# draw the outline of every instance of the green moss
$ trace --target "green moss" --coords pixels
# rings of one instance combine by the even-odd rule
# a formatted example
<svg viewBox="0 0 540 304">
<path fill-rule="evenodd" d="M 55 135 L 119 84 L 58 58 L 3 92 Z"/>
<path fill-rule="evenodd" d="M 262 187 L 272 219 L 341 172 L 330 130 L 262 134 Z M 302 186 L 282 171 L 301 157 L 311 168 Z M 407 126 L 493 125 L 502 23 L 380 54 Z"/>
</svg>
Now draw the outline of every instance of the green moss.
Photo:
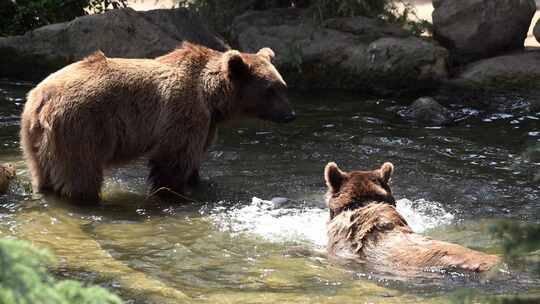
<svg viewBox="0 0 540 304">
<path fill-rule="evenodd" d="M 7 304 L 31 304 L 35 303 L 68 304 L 76 303 L 81 304 L 118 304 L 123 302 L 118 297 L 104 289 L 99 287 L 84 287 L 78 282 L 68 280 L 58 282 L 48 273 L 48 267 L 55 264 L 55 259 L 48 251 L 35 248 L 26 242 L 10 239 L 0 239 L 0 303 Z"/>
</svg>

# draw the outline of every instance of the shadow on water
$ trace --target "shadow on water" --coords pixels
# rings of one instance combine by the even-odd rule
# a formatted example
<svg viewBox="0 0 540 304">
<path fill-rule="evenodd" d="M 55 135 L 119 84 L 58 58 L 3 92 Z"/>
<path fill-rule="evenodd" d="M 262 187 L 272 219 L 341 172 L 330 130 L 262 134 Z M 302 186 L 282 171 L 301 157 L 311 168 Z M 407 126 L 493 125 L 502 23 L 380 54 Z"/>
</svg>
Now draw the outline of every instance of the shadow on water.
<svg viewBox="0 0 540 304">
<path fill-rule="evenodd" d="M 461 106 L 448 100 L 447 107 L 462 114 L 459 122 L 447 127 L 420 127 L 403 120 L 397 113 L 412 100 L 379 99 L 332 91 L 305 93 L 293 92 L 291 99 L 300 117 L 291 125 L 278 125 L 255 121 L 232 123 L 223 127 L 202 168 L 203 184 L 189 194 L 190 201 L 161 201 L 147 196 L 145 160 L 109 172 L 103 191 L 104 202 L 97 206 L 77 206 L 53 197 L 31 196 L 27 171 L 18 148 L 18 120 L 29 85 L 1 82 L 0 87 L 0 162 L 10 161 L 17 165 L 19 178 L 7 195 L 0 197 L 0 235 L 22 238 L 51 249 L 60 259 L 58 275 L 100 284 L 114 289 L 131 303 L 270 303 L 274 302 L 325 303 L 373 302 L 382 303 L 447 303 L 459 287 L 472 287 L 484 294 L 540 294 L 538 277 L 518 265 L 479 278 L 448 273 L 443 280 L 428 275 L 414 279 L 373 272 L 361 265 L 348 265 L 328 260 L 324 253 L 326 212 L 324 208 L 322 170 L 327 161 L 336 161 L 346 170 L 375 168 L 385 161 L 392 161 L 396 167 L 393 189 L 398 199 L 398 209 L 415 231 L 490 253 L 502 254 L 501 243 L 487 233 L 491 225 L 500 220 L 540 222 L 539 186 L 535 178 L 540 172 L 540 113 L 525 111 L 521 104 L 527 100 L 510 98 L 508 108 L 487 110 L 471 102 Z M 290 198 L 288 205 L 275 206 L 264 200 L 278 196 Z"/>
</svg>

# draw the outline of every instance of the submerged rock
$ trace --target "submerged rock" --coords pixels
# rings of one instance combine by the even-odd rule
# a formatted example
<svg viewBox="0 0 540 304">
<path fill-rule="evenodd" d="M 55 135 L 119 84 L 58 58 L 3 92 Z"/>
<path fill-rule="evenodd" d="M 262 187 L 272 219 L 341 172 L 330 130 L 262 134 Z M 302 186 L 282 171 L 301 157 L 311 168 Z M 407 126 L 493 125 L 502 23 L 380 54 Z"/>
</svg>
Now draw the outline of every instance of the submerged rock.
<svg viewBox="0 0 540 304">
<path fill-rule="evenodd" d="M 1 164 L 0 167 L 0 194 L 4 193 L 8 190 L 10 182 L 15 176 L 16 175 L 16 171 L 15 167 L 11 164 Z"/>
<path fill-rule="evenodd" d="M 411 106 L 399 112 L 399 115 L 406 119 L 415 121 L 421 124 L 428 125 L 444 125 L 452 122 L 453 117 L 451 111 L 446 108 L 440 104 L 434 99 L 430 97 L 421 97 L 414 102 Z"/>
<path fill-rule="evenodd" d="M 273 206 L 274 209 L 284 208 L 285 207 L 289 204 L 290 204 L 290 200 L 288 198 L 284 197 L 273 197 L 271 200 L 271 202 Z"/>
<path fill-rule="evenodd" d="M 468 1 L 448 0 L 434 0 L 433 22 L 435 39 L 450 50 L 453 60 L 459 63 L 465 63 L 477 59 L 484 58 L 523 48 L 531 20 L 536 10 L 535 0 L 472 0 Z"/>
<path fill-rule="evenodd" d="M 540 49 L 536 49 L 482 60 L 465 66 L 453 82 L 461 86 L 482 89 L 486 88 L 517 89 L 538 89 L 540 86 Z"/>
<path fill-rule="evenodd" d="M 25 35 L 0 38 L 0 77 L 15 77 L 23 79 L 37 80 L 58 69 L 70 63 L 81 59 L 98 50 L 103 51 L 108 57 L 149 58 L 164 54 L 180 45 L 182 41 L 186 40 L 204 45 L 216 49 L 222 50 L 227 48 L 226 44 L 215 34 L 211 32 L 199 18 L 187 10 L 182 8 L 169 10 L 163 9 L 144 12 L 137 12 L 129 8 L 108 11 L 104 13 L 80 17 L 68 22 L 48 25 L 26 33 Z"/>
<path fill-rule="evenodd" d="M 233 23 L 232 30 L 233 41 L 241 50 L 252 52 L 264 47 L 270 47 L 276 52 L 276 63 L 289 85 L 304 88 L 339 88 L 369 91 L 406 90 L 430 87 L 447 77 L 447 51 L 433 43 L 413 36 L 398 26 L 380 20 L 363 17 L 355 17 L 330 19 L 319 25 L 306 11 L 296 9 L 275 9 L 266 11 L 250 12 L 236 18 Z"/>
</svg>

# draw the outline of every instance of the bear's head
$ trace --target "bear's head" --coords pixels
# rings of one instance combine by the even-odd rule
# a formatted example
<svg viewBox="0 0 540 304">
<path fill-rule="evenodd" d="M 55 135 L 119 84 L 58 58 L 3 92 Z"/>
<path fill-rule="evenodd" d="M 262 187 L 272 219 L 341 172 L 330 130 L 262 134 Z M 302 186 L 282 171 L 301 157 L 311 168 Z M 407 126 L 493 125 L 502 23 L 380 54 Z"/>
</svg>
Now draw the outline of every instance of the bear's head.
<svg viewBox="0 0 540 304">
<path fill-rule="evenodd" d="M 223 61 L 224 65 L 223 69 L 227 70 L 228 79 L 232 82 L 235 89 L 235 100 L 234 104 L 229 106 L 235 107 L 233 111 L 239 115 L 277 122 L 289 122 L 295 119 L 296 115 L 290 104 L 286 95 L 287 85 L 273 64 L 274 52 L 269 48 L 264 48 L 253 54 L 245 53 L 241 53 L 235 50 L 231 50 L 223 53 Z"/>
<path fill-rule="evenodd" d="M 395 205 L 395 200 L 390 189 L 389 184 L 394 168 L 392 164 L 388 162 L 385 163 L 378 169 L 370 171 L 359 171 L 343 172 L 333 161 L 326 165 L 324 173 L 325 180 L 328 188 L 326 195 L 326 201 L 330 211 L 330 221 L 340 213 L 345 210 L 352 210 L 363 207 L 372 202 L 380 202 Z"/>
</svg>

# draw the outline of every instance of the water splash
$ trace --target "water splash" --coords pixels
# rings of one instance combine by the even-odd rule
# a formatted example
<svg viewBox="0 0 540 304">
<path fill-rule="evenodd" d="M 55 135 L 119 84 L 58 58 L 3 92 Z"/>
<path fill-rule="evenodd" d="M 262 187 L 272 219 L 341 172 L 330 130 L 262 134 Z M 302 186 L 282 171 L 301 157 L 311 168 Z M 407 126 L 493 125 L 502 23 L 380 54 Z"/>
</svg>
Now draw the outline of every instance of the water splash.
<svg viewBox="0 0 540 304">
<path fill-rule="evenodd" d="M 301 208 L 277 207 L 273 202 L 253 197 L 251 204 L 230 208 L 219 206 L 210 211 L 210 217 L 214 224 L 222 231 L 226 231 L 232 234 L 252 234 L 272 242 L 288 242 L 307 243 L 319 247 L 325 247 L 327 242 L 326 229 L 326 223 L 328 219 L 328 210 L 309 206 Z M 413 201 L 406 199 L 397 200 L 397 210 L 404 217 L 415 232 L 420 233 L 438 226 L 450 224 L 455 217 L 445 210 L 439 203 L 428 201 L 422 199 Z"/>
<path fill-rule="evenodd" d="M 413 201 L 406 199 L 401 199 L 396 202 L 396 209 L 405 219 L 414 232 L 418 233 L 422 233 L 427 230 L 440 226 L 450 224 L 454 219 L 454 215 L 445 210 L 440 203 L 421 199 Z"/>
<path fill-rule="evenodd" d="M 320 208 L 306 207 L 300 209 L 296 208 L 277 208 L 273 202 L 253 197 L 251 204 L 232 208 L 228 210 L 224 207 L 216 207 L 210 212 L 210 216 L 216 226 L 222 231 L 227 231 L 233 234 L 247 233 L 256 235 L 266 240 L 276 242 L 289 242 L 310 243 L 322 247 L 326 245 L 326 223 L 328 219 L 328 211 Z"/>
</svg>

